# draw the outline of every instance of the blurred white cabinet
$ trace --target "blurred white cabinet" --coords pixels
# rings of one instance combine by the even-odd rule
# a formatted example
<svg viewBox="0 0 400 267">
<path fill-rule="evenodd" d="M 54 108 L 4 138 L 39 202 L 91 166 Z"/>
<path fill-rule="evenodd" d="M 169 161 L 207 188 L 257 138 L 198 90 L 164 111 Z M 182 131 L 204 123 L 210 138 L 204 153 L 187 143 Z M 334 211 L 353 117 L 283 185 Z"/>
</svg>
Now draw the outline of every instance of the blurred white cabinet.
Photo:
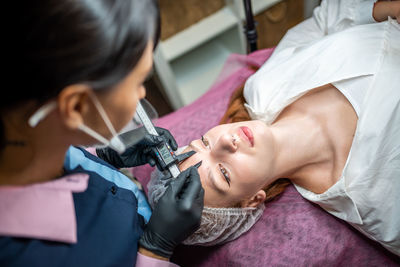
<svg viewBox="0 0 400 267">
<path fill-rule="evenodd" d="M 244 32 L 243 23 L 245 18 L 243 0 L 225 0 L 225 6 L 221 9 L 182 31 L 165 40 L 160 42 L 154 54 L 154 60 L 155 70 L 160 80 L 166 95 L 174 110 L 191 103 L 207 91 L 214 82 L 221 70 L 225 61 L 230 54 L 235 53 L 246 54 L 246 37 Z M 279 2 L 281 0 L 252 0 L 252 4 L 253 14 L 256 15 L 261 12 Z"/>
</svg>

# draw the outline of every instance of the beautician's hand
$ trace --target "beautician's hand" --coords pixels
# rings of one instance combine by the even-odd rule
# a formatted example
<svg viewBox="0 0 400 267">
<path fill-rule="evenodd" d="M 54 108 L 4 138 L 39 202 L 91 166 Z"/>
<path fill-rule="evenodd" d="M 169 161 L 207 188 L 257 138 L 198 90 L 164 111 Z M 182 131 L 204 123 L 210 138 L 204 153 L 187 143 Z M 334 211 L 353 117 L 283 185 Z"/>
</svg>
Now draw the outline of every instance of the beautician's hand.
<svg viewBox="0 0 400 267">
<path fill-rule="evenodd" d="M 121 155 L 112 149 L 107 147 L 105 148 L 100 148 L 96 149 L 96 152 L 99 157 L 112 165 L 117 168 L 123 168 L 139 166 L 148 163 L 152 166 L 155 166 L 157 163 L 156 158 L 154 152 L 154 148 L 162 142 L 167 142 L 173 150 L 177 150 L 178 146 L 174 138 L 168 130 L 160 127 L 155 127 L 159 135 L 157 136 L 146 133 L 143 127 L 132 130 L 126 133 L 121 134 L 123 140 L 123 136 L 133 135 L 137 134 L 138 135 L 144 136 L 144 138 L 136 144 L 130 147 Z"/>
<path fill-rule="evenodd" d="M 196 167 L 190 167 L 179 175 L 176 179 L 172 180 L 163 196 L 159 200 L 155 207 L 149 222 L 146 226 L 145 230 L 139 242 L 140 246 L 156 254 L 166 258 L 170 258 L 175 247 L 197 230 L 200 224 L 201 216 L 204 204 L 204 193 Z"/>
</svg>

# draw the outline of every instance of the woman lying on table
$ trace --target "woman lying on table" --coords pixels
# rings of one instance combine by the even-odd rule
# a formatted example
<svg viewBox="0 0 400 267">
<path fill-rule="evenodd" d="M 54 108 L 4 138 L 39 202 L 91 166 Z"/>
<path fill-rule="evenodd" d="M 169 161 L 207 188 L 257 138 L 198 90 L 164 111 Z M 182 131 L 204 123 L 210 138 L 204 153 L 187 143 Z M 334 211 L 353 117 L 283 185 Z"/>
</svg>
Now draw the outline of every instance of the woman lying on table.
<svg viewBox="0 0 400 267">
<path fill-rule="evenodd" d="M 355 1 L 322 1 L 321 6 L 315 9 L 314 16 L 290 30 L 282 40 L 266 63 L 246 82 L 243 93 L 239 91 L 232 97 L 230 106 L 222 121 L 226 123 L 213 128 L 203 135 L 201 139 L 192 141 L 184 151 L 195 150 L 196 154 L 181 164 L 182 170 L 202 159 L 199 172 L 205 192 L 203 217 L 200 229 L 184 242 L 188 244 L 213 245 L 233 240 L 249 229 L 261 215 L 264 207 L 263 202 L 270 200 L 283 191 L 290 181 L 303 197 L 319 205 L 328 212 L 345 221 L 370 238 L 377 241 L 393 253 L 400 255 L 400 208 L 397 204 L 400 198 L 400 24 L 392 18 L 400 18 L 400 1 L 391 2 Z M 158 174 L 154 172 L 149 187 L 150 202 L 154 204 L 162 193 L 164 181 L 157 180 Z M 379 16 L 387 19 L 377 24 L 371 14 L 379 21 Z M 378 11 L 387 12 L 387 16 L 377 15 Z"/>
</svg>

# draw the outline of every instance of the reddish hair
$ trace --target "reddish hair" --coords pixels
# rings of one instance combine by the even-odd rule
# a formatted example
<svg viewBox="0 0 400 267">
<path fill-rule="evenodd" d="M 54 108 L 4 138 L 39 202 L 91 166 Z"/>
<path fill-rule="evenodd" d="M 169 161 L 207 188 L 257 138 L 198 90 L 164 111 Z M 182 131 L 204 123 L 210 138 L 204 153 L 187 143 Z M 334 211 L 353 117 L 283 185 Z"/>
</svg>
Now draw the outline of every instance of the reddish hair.
<svg viewBox="0 0 400 267">
<path fill-rule="evenodd" d="M 243 94 L 244 86 L 241 86 L 233 92 L 230 99 L 227 110 L 220 121 L 220 124 L 231 123 L 251 120 L 251 119 L 244 105 L 245 101 Z M 263 188 L 266 194 L 266 198 L 265 202 L 271 201 L 283 192 L 290 183 L 290 180 L 286 178 L 281 178 Z"/>
</svg>

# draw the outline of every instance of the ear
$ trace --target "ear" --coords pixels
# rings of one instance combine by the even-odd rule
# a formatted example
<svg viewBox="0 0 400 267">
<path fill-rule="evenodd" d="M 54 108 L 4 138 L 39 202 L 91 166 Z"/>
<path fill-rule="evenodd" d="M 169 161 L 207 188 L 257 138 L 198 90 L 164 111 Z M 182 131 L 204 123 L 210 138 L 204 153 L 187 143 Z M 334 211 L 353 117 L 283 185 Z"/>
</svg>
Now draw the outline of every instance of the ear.
<svg viewBox="0 0 400 267">
<path fill-rule="evenodd" d="M 256 194 L 249 199 L 247 200 L 242 203 L 242 207 L 257 207 L 260 203 L 264 202 L 266 198 L 266 194 L 264 190 L 259 190 Z"/>
<path fill-rule="evenodd" d="M 83 124 L 83 118 L 90 108 L 90 103 L 89 94 L 91 93 L 91 89 L 88 86 L 80 84 L 75 84 L 64 88 L 58 95 L 58 103 L 60 115 L 66 126 L 71 129 L 77 129 L 79 125 Z"/>
</svg>

